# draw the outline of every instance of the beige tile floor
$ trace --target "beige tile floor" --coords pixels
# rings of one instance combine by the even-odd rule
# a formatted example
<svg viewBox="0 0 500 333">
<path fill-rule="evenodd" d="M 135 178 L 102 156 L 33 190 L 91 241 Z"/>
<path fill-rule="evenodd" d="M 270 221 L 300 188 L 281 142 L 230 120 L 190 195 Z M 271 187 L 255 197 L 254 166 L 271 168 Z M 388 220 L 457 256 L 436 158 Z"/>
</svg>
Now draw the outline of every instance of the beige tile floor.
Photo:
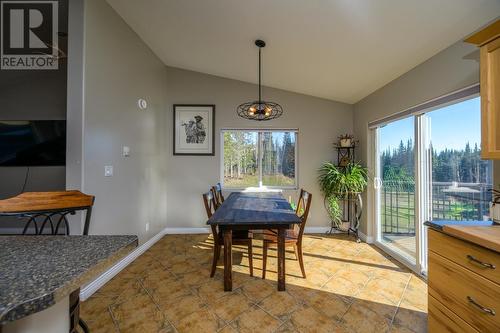
<svg viewBox="0 0 500 333">
<path fill-rule="evenodd" d="M 287 292 L 276 291 L 276 251 L 269 252 L 267 280 L 260 279 L 262 263 L 262 244 L 256 240 L 254 247 L 254 277 L 250 277 L 248 271 L 248 258 L 244 248 L 235 247 L 233 255 L 233 292 L 223 292 L 221 262 L 214 278 L 209 278 L 213 242 L 208 235 L 168 235 L 161 240 L 114 278 L 89 299 L 82 303 L 81 314 L 93 333 L 104 332 L 243 332 L 425 332 L 427 319 L 427 287 L 425 282 L 369 244 L 355 242 L 346 236 L 306 235 L 304 239 L 304 257 L 307 279 L 301 277 L 299 266 L 292 251 L 287 252 L 286 272 L 287 276 Z"/>
</svg>

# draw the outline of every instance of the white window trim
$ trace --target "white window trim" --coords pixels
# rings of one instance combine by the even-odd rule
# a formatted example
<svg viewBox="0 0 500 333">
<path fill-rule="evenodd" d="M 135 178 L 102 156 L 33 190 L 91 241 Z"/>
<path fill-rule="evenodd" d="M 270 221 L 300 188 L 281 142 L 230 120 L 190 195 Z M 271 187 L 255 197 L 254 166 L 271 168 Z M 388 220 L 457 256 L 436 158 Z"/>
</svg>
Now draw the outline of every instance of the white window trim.
<svg viewBox="0 0 500 333">
<path fill-rule="evenodd" d="M 222 189 L 236 192 L 243 191 L 270 192 L 284 190 L 297 190 L 299 187 L 299 157 L 298 153 L 299 137 L 299 129 L 295 128 L 222 128 L 220 131 L 220 161 L 219 170 L 220 172 L 219 179 Z M 292 186 L 266 186 L 262 185 L 262 168 L 259 167 L 259 187 L 226 187 L 224 183 L 224 133 L 232 131 L 245 131 L 258 132 L 258 142 L 261 144 L 260 136 L 262 132 L 291 132 L 295 133 L 295 184 Z M 259 151 L 263 151 L 260 148 Z"/>
</svg>

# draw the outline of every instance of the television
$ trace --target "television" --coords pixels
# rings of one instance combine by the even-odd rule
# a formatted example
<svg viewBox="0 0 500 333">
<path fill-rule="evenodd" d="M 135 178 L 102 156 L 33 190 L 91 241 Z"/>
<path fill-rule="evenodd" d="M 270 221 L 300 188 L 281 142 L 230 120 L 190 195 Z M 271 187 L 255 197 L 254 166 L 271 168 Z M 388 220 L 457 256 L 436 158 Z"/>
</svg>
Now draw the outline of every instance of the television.
<svg viewBox="0 0 500 333">
<path fill-rule="evenodd" d="M 66 163 L 66 121 L 62 120 L 37 120 L 33 121 L 0 121 L 0 167 L 5 166 L 64 166 Z"/>
</svg>

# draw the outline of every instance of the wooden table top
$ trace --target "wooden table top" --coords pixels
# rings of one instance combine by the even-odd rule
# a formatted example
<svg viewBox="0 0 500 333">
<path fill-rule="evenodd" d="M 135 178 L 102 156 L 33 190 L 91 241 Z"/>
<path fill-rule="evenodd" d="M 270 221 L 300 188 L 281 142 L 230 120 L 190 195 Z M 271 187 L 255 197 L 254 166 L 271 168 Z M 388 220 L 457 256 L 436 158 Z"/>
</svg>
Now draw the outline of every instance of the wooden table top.
<svg viewBox="0 0 500 333">
<path fill-rule="evenodd" d="M 281 193 L 243 192 L 233 192 L 228 197 L 207 222 L 209 225 L 232 226 L 270 226 L 288 226 L 301 223 L 301 221 L 292 208 L 289 202 L 285 199 Z"/>
<path fill-rule="evenodd" d="M 67 191 L 32 192 L 25 192 L 17 196 L 8 199 L 0 200 L 0 214 L 5 214 L 25 212 L 31 212 L 79 208 L 92 206 L 94 201 L 94 196 L 87 195 L 75 190 L 71 190 Z"/>
</svg>

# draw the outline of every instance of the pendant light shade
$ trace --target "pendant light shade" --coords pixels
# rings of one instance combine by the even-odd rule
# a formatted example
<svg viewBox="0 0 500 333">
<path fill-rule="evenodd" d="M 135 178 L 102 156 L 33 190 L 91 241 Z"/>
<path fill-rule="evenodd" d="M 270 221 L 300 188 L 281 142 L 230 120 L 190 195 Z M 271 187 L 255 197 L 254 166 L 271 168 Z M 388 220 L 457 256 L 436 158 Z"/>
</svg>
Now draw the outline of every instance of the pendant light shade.
<svg viewBox="0 0 500 333">
<path fill-rule="evenodd" d="M 264 41 L 260 40 L 256 40 L 255 44 L 259 49 L 259 64 L 258 68 L 259 72 L 258 75 L 259 79 L 258 92 L 258 100 L 244 103 L 240 104 L 237 108 L 237 112 L 240 117 L 247 119 L 259 121 L 263 121 L 275 119 L 279 117 L 283 114 L 283 109 L 278 103 L 267 101 L 262 100 L 261 70 L 261 52 L 262 48 L 266 45 Z"/>
</svg>

